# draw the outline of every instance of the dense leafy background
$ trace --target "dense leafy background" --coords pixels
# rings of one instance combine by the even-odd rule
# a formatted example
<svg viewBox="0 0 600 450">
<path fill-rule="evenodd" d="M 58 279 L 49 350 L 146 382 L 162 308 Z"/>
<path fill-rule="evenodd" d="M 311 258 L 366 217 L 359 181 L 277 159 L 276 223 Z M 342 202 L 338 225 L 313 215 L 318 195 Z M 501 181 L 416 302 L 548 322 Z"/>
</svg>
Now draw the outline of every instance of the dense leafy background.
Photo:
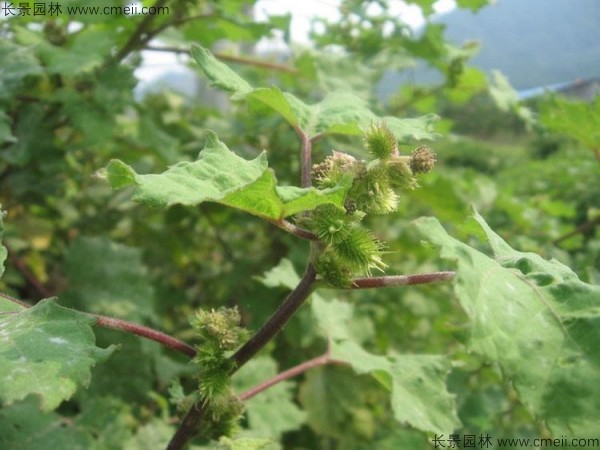
<svg viewBox="0 0 600 450">
<path fill-rule="evenodd" d="M 370 220 L 369 225 L 388 245 L 389 274 L 458 268 L 455 284 L 356 292 L 319 291 L 268 348 L 233 377 L 239 393 L 330 348 L 335 359 L 349 363 L 318 367 L 250 399 L 240 435 L 219 444 L 225 448 L 427 448 L 434 433 L 489 434 L 495 437 L 588 436 L 597 433 L 600 366 L 599 278 L 598 100 L 590 104 L 553 96 L 523 106 L 500 75 L 491 80 L 467 64 L 476 46 L 457 47 L 444 42 L 443 27 L 430 22 L 418 37 L 394 16 L 368 14 L 368 2 L 344 1 L 341 20 L 315 35 L 316 49 L 295 49 L 285 63 L 294 73 L 239 63 L 220 64 L 207 50 L 193 49 L 199 76 L 233 96 L 231 102 L 162 91 L 137 98 L 133 93 L 144 35 L 130 41 L 143 18 L 94 16 L 20 17 L 0 22 L 0 198 L 5 211 L 2 292 L 37 304 L 28 310 L 0 298 L 0 447 L 15 449 L 112 449 L 163 448 L 175 429 L 177 388 L 189 393 L 196 385 L 186 359 L 153 343 L 97 327 L 91 317 L 68 308 L 113 316 L 155 327 L 194 343 L 187 316 L 197 308 L 239 305 L 248 328 L 257 329 L 294 285 L 306 259 L 309 246 L 259 218 L 277 219 L 302 210 L 326 198 L 338 204 L 344 185 L 326 193 L 296 189 L 300 179 L 299 142 L 294 125 L 311 136 L 324 133 L 313 149 L 316 162 L 335 149 L 365 158 L 359 127 L 384 116 L 407 154 L 422 140 L 446 136 L 432 145 L 439 157 L 438 168 L 421 181 L 422 188 L 404 196 L 398 214 Z M 247 56 L 253 44 L 276 29 L 287 30 L 289 17 L 274 17 L 267 23 L 254 23 L 242 10 L 249 2 L 173 2 L 169 15 L 152 17 L 145 30 L 169 46 L 211 48 L 227 39 L 231 49 Z M 387 70 L 405 68 L 415 61 L 425 61 L 445 75 L 439 86 L 403 86 L 383 105 L 375 90 Z M 235 185 L 261 197 L 262 204 L 250 209 L 248 199 L 227 192 Z M 230 167 L 232 178 L 206 178 L 213 168 Z M 475 10 L 488 2 L 462 0 L 458 6 Z M 429 15 L 433 1 L 414 0 Z M 136 197 L 155 206 L 173 205 L 163 210 L 135 202 Z M 111 190 L 111 186 L 137 185 L 136 189 Z M 443 116 L 433 131 L 433 113 Z"/>
</svg>

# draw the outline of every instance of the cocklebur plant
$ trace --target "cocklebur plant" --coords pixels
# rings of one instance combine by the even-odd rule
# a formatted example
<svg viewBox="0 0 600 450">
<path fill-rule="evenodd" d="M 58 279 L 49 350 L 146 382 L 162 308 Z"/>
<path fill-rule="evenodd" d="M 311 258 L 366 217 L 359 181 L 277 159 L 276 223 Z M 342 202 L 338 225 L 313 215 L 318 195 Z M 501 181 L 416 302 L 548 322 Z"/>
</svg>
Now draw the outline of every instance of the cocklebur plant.
<svg viewBox="0 0 600 450">
<path fill-rule="evenodd" d="M 162 429 L 171 434 L 171 424 L 178 424 L 167 449 L 180 450 L 198 434 L 212 439 L 235 434 L 245 403 L 248 428 L 259 413 L 263 423 L 284 410 L 279 398 L 258 413 L 247 400 L 259 394 L 266 396 L 290 382 L 290 378 L 321 366 L 332 365 L 332 370 L 307 373 L 296 402 L 296 390 L 287 393 L 286 417 L 293 417 L 295 430 L 303 427 L 305 417 L 324 406 L 335 408 L 338 398 L 325 405 L 310 390 L 331 391 L 329 372 L 352 377 L 354 372 L 375 385 L 378 400 L 385 396 L 390 402 L 377 410 L 391 428 L 440 435 L 460 430 L 459 405 L 466 397 L 457 402 L 456 376 L 452 394 L 446 385 L 449 373 L 464 362 L 460 355 L 416 353 L 413 347 L 378 348 L 356 337 L 352 325 L 353 307 L 350 293 L 344 302 L 333 298 L 332 290 L 313 292 L 327 286 L 350 292 L 359 289 L 393 287 L 454 281 L 454 303 L 462 308 L 465 331 L 454 345 L 478 366 L 494 367 L 494 375 L 512 388 L 522 407 L 556 434 L 565 429 L 583 434 L 594 431 L 600 418 L 596 337 L 598 288 L 582 282 L 567 267 L 534 254 L 515 251 L 493 231 L 475 211 L 469 230 L 492 247 L 493 258 L 449 235 L 435 218 L 421 218 L 414 225 L 422 237 L 442 250 L 441 257 L 458 266 L 458 270 L 404 275 L 372 276 L 385 268 L 385 251 L 394 251 L 365 226 L 367 216 L 393 213 L 417 185 L 417 177 L 433 168 L 435 155 L 418 141 L 434 139 L 430 117 L 407 119 L 377 116 L 364 101 L 348 92 L 332 92 L 313 105 L 275 87 L 255 88 L 203 49 L 195 46 L 191 52 L 208 79 L 231 94 L 233 99 L 252 106 L 261 105 L 280 115 L 297 135 L 300 149 L 300 186 L 280 186 L 264 151 L 250 161 L 231 151 L 215 133 L 207 132 L 205 146 L 197 160 L 177 163 L 161 174 L 139 174 L 125 162 L 112 160 L 103 175 L 114 189 L 132 187 L 134 200 L 156 207 L 184 206 L 191 209 L 207 201 L 252 214 L 309 245 L 304 273 L 299 277 L 290 261 L 284 259 L 261 280 L 265 286 L 290 289 L 289 294 L 251 337 L 240 325 L 240 314 L 234 309 L 199 310 L 190 319 L 193 334 L 194 346 L 153 329 L 125 321 L 63 308 L 50 299 L 29 308 L 10 297 L 0 297 L 0 401 L 10 407 L 31 394 L 41 397 L 43 411 L 50 412 L 72 396 L 76 388 L 88 386 L 92 366 L 107 359 L 116 348 L 99 348 L 94 341 L 93 325 L 126 331 L 155 341 L 186 356 L 196 375 L 185 378 L 186 391 L 170 389 L 177 409 L 164 407 Z M 91 292 L 103 301 L 111 284 L 104 279 L 118 273 L 128 281 L 109 292 L 116 297 L 146 274 L 130 268 L 140 266 L 141 252 L 89 238 L 74 246 L 72 270 L 90 262 L 90 254 L 108 253 L 112 273 L 98 273 L 104 290 Z M 308 353 L 321 344 L 325 352 L 280 372 L 266 352 L 255 358 L 266 346 L 284 354 L 274 338 L 314 292 L 301 330 L 312 338 Z M 370 157 L 365 162 L 339 150 L 314 165 L 311 151 L 325 135 L 343 134 L 364 145 Z M 0 448 L 12 426 L 2 415 L 0 422 Z M 255 369 L 260 359 L 273 363 L 266 374 Z M 251 316 L 255 305 L 253 301 L 237 302 Z M 83 297 L 88 293 L 83 282 L 73 292 Z M 366 411 L 351 405 L 359 420 Z M 253 381 L 241 388 L 236 377 Z M 396 309 L 406 306 L 390 295 Z M 14 373 L 27 374 L 26 383 Z M 306 353 L 298 352 L 293 365 Z M 418 146 L 409 156 L 404 150 Z M 1 247 L 0 260 L 7 256 Z M 269 153 L 283 150 L 269 147 Z M 252 378 L 244 370 L 255 371 Z"/>
<path fill-rule="evenodd" d="M 358 160 L 347 154 L 335 151 L 322 162 L 313 166 L 312 175 L 316 185 L 322 188 L 335 186 L 343 177 L 351 177 L 352 184 L 346 195 L 343 208 L 331 204 L 321 205 L 300 219 L 300 223 L 320 238 L 319 254 L 316 258 L 315 265 L 318 274 L 325 282 L 334 287 L 347 288 L 355 276 L 371 276 L 374 269 L 382 271 L 387 267 L 381 258 L 386 245 L 378 239 L 368 230 L 361 225 L 362 219 L 369 215 L 381 215 L 395 212 L 403 191 L 419 187 L 414 174 L 430 172 L 435 162 L 435 155 L 429 148 L 422 146 L 413 151 L 412 156 L 400 156 L 396 138 L 384 122 L 371 125 L 364 133 L 364 145 L 369 154 L 376 159 L 369 161 Z"/>
</svg>

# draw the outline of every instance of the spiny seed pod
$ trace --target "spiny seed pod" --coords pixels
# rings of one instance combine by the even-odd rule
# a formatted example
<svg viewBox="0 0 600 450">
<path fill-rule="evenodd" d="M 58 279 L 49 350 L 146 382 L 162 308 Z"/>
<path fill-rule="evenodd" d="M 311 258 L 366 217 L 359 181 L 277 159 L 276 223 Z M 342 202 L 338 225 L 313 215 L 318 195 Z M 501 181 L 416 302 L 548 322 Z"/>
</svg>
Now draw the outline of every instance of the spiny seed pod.
<svg viewBox="0 0 600 450">
<path fill-rule="evenodd" d="M 411 190 L 419 186 L 416 179 L 413 175 L 413 173 L 407 162 L 399 158 L 392 158 L 388 164 L 389 183 L 394 189 L 405 190 Z"/>
<path fill-rule="evenodd" d="M 372 268 L 382 270 L 386 267 L 381 258 L 383 248 L 383 244 L 371 234 L 368 230 L 357 226 L 352 228 L 351 232 L 347 239 L 337 243 L 332 246 L 333 251 L 342 263 L 354 271 L 363 274 L 370 275 Z"/>
<path fill-rule="evenodd" d="M 323 242 L 330 244 L 346 239 L 350 231 L 351 221 L 347 215 L 345 210 L 332 204 L 325 204 L 318 207 L 314 210 L 310 219 L 306 222 L 306 226 Z"/>
<path fill-rule="evenodd" d="M 372 124 L 370 128 L 364 133 L 364 140 L 365 148 L 376 158 L 383 160 L 388 160 L 393 155 L 398 153 L 397 140 L 385 123 L 380 123 L 378 124 Z"/>
<path fill-rule="evenodd" d="M 352 271 L 349 266 L 345 264 L 337 258 L 332 248 L 329 248 L 320 255 L 315 262 L 315 268 L 320 277 L 328 284 L 333 287 L 340 288 L 345 288 L 350 286 L 352 282 Z"/>
<path fill-rule="evenodd" d="M 390 186 L 388 172 L 387 164 L 381 161 L 373 163 L 356 177 L 347 197 L 355 201 L 358 209 L 370 214 L 386 214 L 397 210 L 398 197 Z"/>
<path fill-rule="evenodd" d="M 425 146 L 421 146 L 416 149 L 412 152 L 410 163 L 410 167 L 413 173 L 426 173 L 432 170 L 435 164 L 436 160 L 436 155 L 429 148 Z"/>
</svg>

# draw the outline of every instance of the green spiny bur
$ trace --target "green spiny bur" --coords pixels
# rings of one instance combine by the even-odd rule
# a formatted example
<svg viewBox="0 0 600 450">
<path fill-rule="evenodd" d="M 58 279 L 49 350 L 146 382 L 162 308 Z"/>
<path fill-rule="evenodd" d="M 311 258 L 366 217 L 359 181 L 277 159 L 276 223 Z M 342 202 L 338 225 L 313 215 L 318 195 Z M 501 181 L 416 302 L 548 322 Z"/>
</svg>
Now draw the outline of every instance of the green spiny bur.
<svg viewBox="0 0 600 450">
<path fill-rule="evenodd" d="M 310 213 L 299 220 L 299 224 L 306 227 L 317 236 L 321 244 L 321 252 L 315 259 L 315 266 L 320 277 L 331 286 L 343 288 L 351 285 L 353 275 L 370 276 L 373 269 L 383 270 L 387 267 L 382 260 L 384 244 L 360 224 L 365 215 L 381 215 L 396 212 L 401 192 L 417 188 L 418 184 L 414 174 L 426 173 L 431 170 L 435 163 L 435 155 L 429 148 L 422 146 L 414 150 L 411 156 L 403 156 L 399 154 L 396 138 L 384 122 L 372 125 L 363 135 L 363 142 L 366 149 L 375 159 L 370 162 L 359 160 L 350 155 L 335 151 L 322 162 L 313 166 L 312 175 L 315 182 L 321 189 L 336 185 L 342 177 L 350 175 L 353 181 L 344 201 L 344 208 L 329 204 L 319 206 Z"/>
<path fill-rule="evenodd" d="M 228 356 L 234 350 L 249 336 L 248 331 L 240 327 L 241 317 L 237 308 L 222 308 L 208 311 L 200 310 L 191 318 L 190 323 L 198 335 L 200 342 L 196 347 L 197 353 L 193 360 L 198 368 L 197 376 L 199 381 L 198 390 L 199 397 L 194 398 L 195 402 L 207 402 L 208 408 L 209 424 L 202 429 L 205 436 L 215 438 L 225 435 L 230 436 L 237 428 L 237 423 L 243 411 L 243 406 L 231 388 L 231 380 L 230 375 L 235 368 L 234 363 Z"/>
<path fill-rule="evenodd" d="M 397 140 L 385 123 L 381 123 L 377 124 L 372 124 L 370 128 L 364 133 L 364 143 L 365 147 L 370 154 L 376 158 L 383 160 L 388 160 L 393 155 L 398 153 Z"/>
</svg>

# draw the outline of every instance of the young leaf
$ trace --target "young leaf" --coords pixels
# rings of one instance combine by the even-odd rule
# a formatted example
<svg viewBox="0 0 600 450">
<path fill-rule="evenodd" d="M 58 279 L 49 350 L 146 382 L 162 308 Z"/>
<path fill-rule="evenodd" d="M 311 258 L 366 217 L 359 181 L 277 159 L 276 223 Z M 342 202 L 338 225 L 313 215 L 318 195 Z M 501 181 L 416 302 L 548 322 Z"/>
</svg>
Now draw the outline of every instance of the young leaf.
<svg viewBox="0 0 600 450">
<path fill-rule="evenodd" d="M 51 300 L 43 300 L 33 307 L 0 318 L 0 402 L 5 405 L 24 398 L 31 394 L 35 394 L 41 397 L 41 407 L 43 411 L 50 411 L 56 408 L 62 401 L 70 398 L 75 392 L 78 386 L 88 386 L 91 376 L 90 370 L 98 362 L 105 360 L 112 352 L 113 348 L 102 349 L 95 346 L 95 338 L 91 328 L 96 320 L 88 316 L 59 306 Z"/>
<path fill-rule="evenodd" d="M 438 136 L 433 130 L 433 124 L 438 118 L 433 114 L 411 119 L 400 119 L 393 117 L 380 117 L 373 113 L 365 100 L 349 92 L 333 92 L 316 104 L 308 105 L 290 93 L 284 92 L 275 87 L 269 88 L 254 88 L 224 64 L 219 61 L 207 50 L 194 44 L 191 53 L 204 73 L 214 85 L 232 94 L 234 100 L 244 99 L 261 103 L 276 111 L 292 126 L 300 129 L 310 137 L 323 133 L 361 136 L 364 129 L 374 122 L 385 122 L 401 144 L 412 140 L 433 139 Z"/>
<path fill-rule="evenodd" d="M 166 172 L 156 175 L 140 175 L 120 160 L 112 160 L 107 169 L 108 180 L 113 188 L 120 188 L 132 184 L 136 187 L 134 199 L 154 206 L 163 207 L 175 204 L 196 205 L 206 201 L 212 201 L 245 211 L 263 218 L 277 220 L 306 210 L 310 210 L 324 203 L 342 204 L 345 194 L 351 183 L 351 179 L 345 179 L 338 187 L 322 190 L 311 188 L 304 189 L 291 186 L 278 187 L 274 173 L 268 168 L 265 151 L 254 160 L 248 161 L 238 156 L 227 148 L 212 132 L 197 161 L 179 163 L 169 168 Z"/>
<path fill-rule="evenodd" d="M 370 374 L 390 392 L 392 408 L 396 419 L 421 430 L 440 434 L 449 433 L 460 425 L 457 417 L 453 396 L 447 392 L 445 379 L 450 370 L 450 365 L 444 356 L 432 355 L 395 355 L 381 356 L 372 354 L 363 349 L 352 337 L 347 325 L 352 318 L 352 306 L 335 300 L 329 302 L 314 297 L 312 305 L 313 312 L 324 335 L 328 338 L 331 345 L 331 358 L 349 363 L 358 374 Z"/>
<path fill-rule="evenodd" d="M 437 219 L 423 218 L 416 222 L 418 229 L 429 241 L 442 248 L 441 257 L 458 261 L 458 273 L 455 282 L 455 291 L 460 302 L 472 322 L 469 346 L 471 350 L 500 365 L 505 375 L 513 382 L 523 404 L 537 417 L 545 420 L 555 433 L 574 433 L 589 434 L 594 432 L 600 419 L 600 385 L 596 382 L 600 376 L 600 335 L 598 328 L 600 317 L 600 287 L 581 282 L 571 270 L 557 261 L 547 261 L 535 254 L 515 251 L 489 228 L 481 216 L 475 214 L 476 222 L 494 251 L 495 258 L 491 258 L 448 235 Z"/>
</svg>

